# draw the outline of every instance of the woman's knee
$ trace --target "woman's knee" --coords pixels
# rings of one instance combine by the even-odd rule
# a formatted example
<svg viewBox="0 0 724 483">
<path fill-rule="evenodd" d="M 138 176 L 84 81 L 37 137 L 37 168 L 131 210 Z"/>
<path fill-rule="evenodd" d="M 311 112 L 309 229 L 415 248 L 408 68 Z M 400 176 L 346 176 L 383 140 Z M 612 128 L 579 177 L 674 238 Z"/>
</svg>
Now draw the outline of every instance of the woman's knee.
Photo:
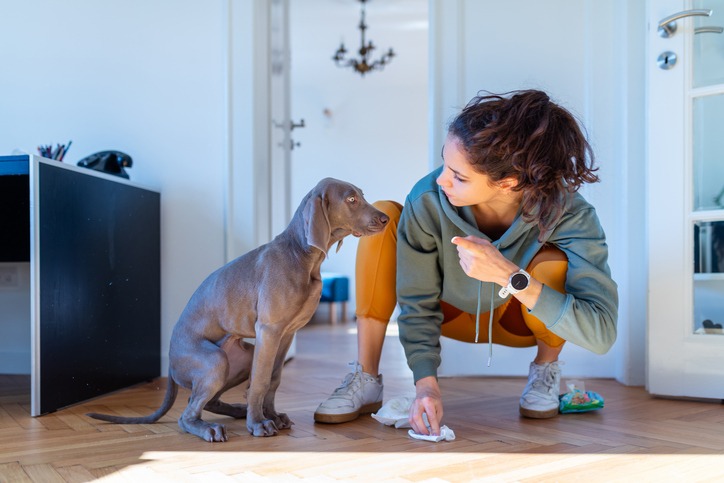
<svg viewBox="0 0 724 483">
<path fill-rule="evenodd" d="M 394 224 L 396 226 L 400 218 L 401 214 L 403 208 L 401 204 L 393 200 L 379 200 L 372 203 L 372 207 L 373 206 L 384 213 L 390 217 L 390 224 Z"/>
<path fill-rule="evenodd" d="M 397 226 L 403 208 L 399 203 L 387 200 L 372 203 L 375 207 L 390 217 L 388 225 L 381 234 L 360 238 L 357 251 L 355 279 L 356 283 L 356 315 L 383 321 L 389 320 L 396 304 L 396 260 Z"/>
<path fill-rule="evenodd" d="M 565 293 L 565 285 L 568 265 L 568 261 L 564 252 L 555 246 L 550 245 L 546 245 L 536 254 L 526 269 L 533 278 L 561 293 Z"/>
<path fill-rule="evenodd" d="M 545 285 L 561 293 L 565 293 L 565 287 L 568 263 L 567 257 L 563 251 L 552 245 L 545 245 L 536 255 L 527 268 L 531 276 Z M 525 306 L 521 305 L 520 309 L 523 320 L 536 339 L 541 341 L 547 345 L 554 348 L 562 346 L 566 341 L 555 334 L 548 329 L 543 322 L 530 314 Z"/>
<path fill-rule="evenodd" d="M 390 219 L 383 232 L 372 236 L 361 237 L 358 244 L 357 253 L 357 270 L 359 278 L 360 267 L 370 267 L 370 262 L 380 262 L 382 257 L 385 263 L 390 257 L 394 257 L 393 263 L 396 263 L 397 226 L 401 215 L 402 207 L 399 203 L 389 200 L 375 201 L 372 205 L 390 217 Z"/>
</svg>

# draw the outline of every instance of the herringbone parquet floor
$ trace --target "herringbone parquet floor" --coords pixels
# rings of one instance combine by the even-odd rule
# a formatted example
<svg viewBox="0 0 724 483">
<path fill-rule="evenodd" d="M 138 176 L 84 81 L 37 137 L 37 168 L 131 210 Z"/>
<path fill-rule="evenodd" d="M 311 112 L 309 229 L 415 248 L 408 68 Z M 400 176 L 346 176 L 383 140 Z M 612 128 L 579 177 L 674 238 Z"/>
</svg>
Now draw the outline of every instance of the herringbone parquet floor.
<svg viewBox="0 0 724 483">
<path fill-rule="evenodd" d="M 197 481 L 210 482 L 239 481 L 395 481 L 399 482 L 490 481 L 724 481 L 724 406 L 716 402 L 686 401 L 651 398 L 642 388 L 623 386 L 611 380 L 593 380 L 586 383 L 604 396 L 607 407 L 597 412 L 561 416 L 539 422 L 518 417 L 517 404 L 524 378 L 458 378 L 441 380 L 445 403 L 445 423 L 456 431 L 457 440 L 438 444 L 409 439 L 405 430 L 384 426 L 368 416 L 343 425 L 321 425 L 313 423 L 312 414 L 319 402 L 337 385 L 347 369 L 344 363 L 355 355 L 354 323 L 333 327 L 312 324 L 298 332 L 297 355 L 285 368 L 277 406 L 288 413 L 297 424 L 273 438 L 251 438 L 243 422 L 207 413 L 207 419 L 225 422 L 231 436 L 227 443 L 209 444 L 180 431 L 176 423 L 188 394 L 182 390 L 171 412 L 154 425 L 113 425 L 86 418 L 87 411 L 111 412 L 125 415 L 148 414 L 160 404 L 166 384 L 163 378 L 38 418 L 29 417 L 29 382 L 25 376 L 0 376 L 0 481 L 70 482 L 83 481 Z M 412 394 L 412 383 L 396 338 L 392 335 L 387 341 L 383 358 L 386 397 Z M 225 400 L 243 398 L 241 390 L 234 390 Z"/>
</svg>

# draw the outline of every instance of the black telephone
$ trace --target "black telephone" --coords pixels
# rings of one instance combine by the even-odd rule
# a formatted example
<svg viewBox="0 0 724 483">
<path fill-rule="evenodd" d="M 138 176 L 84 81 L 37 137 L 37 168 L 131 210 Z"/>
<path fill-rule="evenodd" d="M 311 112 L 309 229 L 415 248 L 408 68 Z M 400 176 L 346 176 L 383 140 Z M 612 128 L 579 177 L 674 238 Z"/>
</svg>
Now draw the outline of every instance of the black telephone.
<svg viewBox="0 0 724 483">
<path fill-rule="evenodd" d="M 124 169 L 132 167 L 132 159 L 128 154 L 118 151 L 114 151 L 109 150 L 95 153 L 84 158 L 79 161 L 76 165 L 129 179 L 129 175 Z"/>
</svg>

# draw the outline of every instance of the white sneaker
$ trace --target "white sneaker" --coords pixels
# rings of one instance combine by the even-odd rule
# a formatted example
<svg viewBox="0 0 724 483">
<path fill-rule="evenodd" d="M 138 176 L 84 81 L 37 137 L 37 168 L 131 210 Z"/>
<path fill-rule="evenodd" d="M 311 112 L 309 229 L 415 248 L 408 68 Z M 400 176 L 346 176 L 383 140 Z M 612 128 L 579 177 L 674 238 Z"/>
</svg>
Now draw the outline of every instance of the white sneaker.
<svg viewBox="0 0 724 483">
<path fill-rule="evenodd" d="M 379 410 L 382 406 L 383 392 L 382 375 L 375 377 L 367 373 L 362 372 L 362 366 L 355 361 L 348 364 L 354 368 L 354 372 L 348 374 L 342 383 L 327 400 L 320 404 L 314 415 L 314 421 L 324 423 L 341 423 L 354 420 L 361 414 L 368 414 Z"/>
<path fill-rule="evenodd" d="M 538 419 L 551 418 L 557 415 L 559 411 L 559 404 L 560 382 L 561 370 L 557 361 L 540 365 L 531 362 L 527 384 L 520 399 L 520 414 L 525 417 Z"/>
</svg>

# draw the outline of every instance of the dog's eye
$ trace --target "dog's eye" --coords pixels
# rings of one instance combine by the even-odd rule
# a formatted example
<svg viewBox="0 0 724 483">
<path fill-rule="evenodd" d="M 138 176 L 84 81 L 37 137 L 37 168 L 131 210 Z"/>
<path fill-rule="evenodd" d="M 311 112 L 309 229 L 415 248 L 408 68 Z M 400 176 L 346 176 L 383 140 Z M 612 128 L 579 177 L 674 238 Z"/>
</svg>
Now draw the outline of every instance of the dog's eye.
<svg viewBox="0 0 724 483">
<path fill-rule="evenodd" d="M 347 198 L 347 202 L 353 204 L 357 202 L 357 197 L 355 196 L 350 196 L 348 197 Z"/>
</svg>

